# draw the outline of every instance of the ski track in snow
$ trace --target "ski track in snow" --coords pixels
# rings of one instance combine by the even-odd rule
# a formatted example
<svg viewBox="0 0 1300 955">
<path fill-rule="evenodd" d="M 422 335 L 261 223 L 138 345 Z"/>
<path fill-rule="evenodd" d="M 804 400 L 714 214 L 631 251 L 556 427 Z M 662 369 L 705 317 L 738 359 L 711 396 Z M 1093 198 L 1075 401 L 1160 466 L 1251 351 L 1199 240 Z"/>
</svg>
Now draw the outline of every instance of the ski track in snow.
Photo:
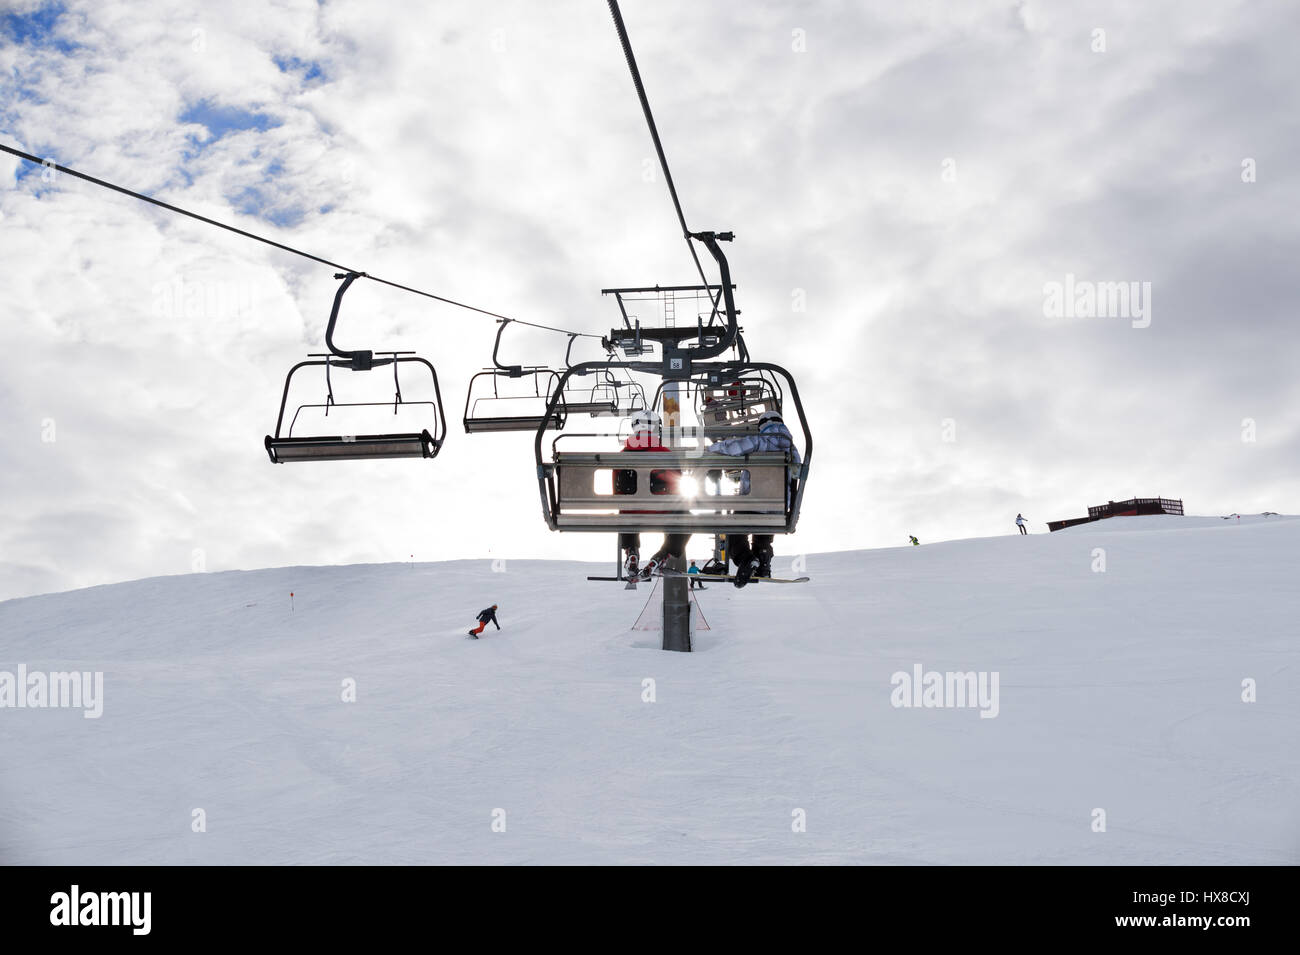
<svg viewBox="0 0 1300 955">
<path fill-rule="evenodd" d="M 712 586 L 697 595 L 710 625 L 690 655 L 660 652 L 659 634 L 629 631 L 649 593 L 583 579 L 605 565 L 511 560 L 500 574 L 489 561 L 289 568 L 157 578 L 0 603 L 0 670 L 103 670 L 104 716 L 89 721 L 77 710 L 0 708 L 0 862 L 45 864 L 450 863 L 1295 863 L 1300 861 L 1300 682 L 1297 655 L 1299 519 L 1116 518 L 1059 532 L 806 557 L 807 585 Z M 999 672 L 999 716 L 981 720 L 977 709 L 893 708 L 891 674 L 924 669 Z M 497 602 L 503 629 L 467 639 L 475 612 Z M 1258 681 L 1258 703 L 1241 702 L 1243 678 Z M 357 703 L 341 702 L 343 679 L 357 680 Z M 190 831 L 192 809 L 206 811 L 207 832 Z M 1106 809 L 1107 832 L 1092 832 L 1092 809 Z M 791 832 L 793 809 L 807 811 L 807 832 Z M 656 703 L 641 702 L 643 678 L 656 680 Z M 506 810 L 506 832 L 491 831 L 493 809 Z M 1091 570 L 1096 547 L 1106 549 L 1106 573 Z M 789 541 L 773 572 L 789 571 Z"/>
</svg>

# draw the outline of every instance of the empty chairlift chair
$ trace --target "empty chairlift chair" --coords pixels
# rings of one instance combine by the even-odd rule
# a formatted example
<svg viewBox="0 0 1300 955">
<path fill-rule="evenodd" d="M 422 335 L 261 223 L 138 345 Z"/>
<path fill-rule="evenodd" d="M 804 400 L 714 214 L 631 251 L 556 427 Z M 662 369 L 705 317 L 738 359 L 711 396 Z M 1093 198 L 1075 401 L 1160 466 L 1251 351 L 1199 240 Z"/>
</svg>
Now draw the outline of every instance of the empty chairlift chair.
<svg viewBox="0 0 1300 955">
<path fill-rule="evenodd" d="M 582 387 L 567 389 L 564 404 L 567 411 L 574 414 L 602 415 L 613 416 L 619 413 L 618 394 L 606 385 L 596 384 L 589 389 Z"/>
<path fill-rule="evenodd" d="M 272 462 L 408 458 L 434 458 L 438 453 L 445 437 L 445 423 L 436 371 L 430 362 L 408 351 L 390 351 L 375 353 L 368 350 L 342 351 L 333 344 L 332 337 L 344 293 L 362 272 L 335 276 L 344 279 L 336 294 L 326 333 L 327 353 L 308 355 L 309 359 L 294 366 L 287 375 L 275 432 L 264 439 L 265 448 Z M 341 409 L 391 408 L 394 416 L 404 409 L 421 409 L 429 424 L 418 431 L 305 435 L 294 432 L 304 411 L 320 412 L 327 421 L 333 411 L 337 421 Z M 336 401 L 330 368 L 343 368 L 350 372 L 363 372 L 392 365 L 394 397 L 386 401 Z M 295 374 L 305 367 L 323 367 L 326 387 L 325 402 L 299 404 L 286 426 L 285 419 Z M 403 366 L 415 372 L 421 380 L 427 372 L 429 384 L 426 399 L 408 400 L 403 397 L 400 370 Z"/>
<path fill-rule="evenodd" d="M 575 405 L 571 402 L 568 406 L 570 411 L 577 411 L 579 407 L 588 408 L 591 414 L 606 414 L 625 418 L 648 408 L 645 390 L 640 383 L 629 378 L 622 380 L 606 370 L 603 380 L 593 386 L 590 393 L 591 400 L 589 405 Z"/>
<path fill-rule="evenodd" d="M 707 429 L 732 428 L 756 425 L 764 413 L 774 410 L 779 412 L 781 408 L 781 393 L 776 383 L 768 377 L 753 377 L 734 380 L 722 385 L 710 385 L 699 388 L 696 393 L 696 412 L 702 426 Z"/>
<path fill-rule="evenodd" d="M 463 423 L 466 433 L 537 431 L 541 426 L 548 430 L 557 430 L 563 427 L 567 409 L 562 398 L 548 416 L 547 409 L 559 383 L 559 373 L 545 366 L 505 366 L 498 361 L 498 354 L 502 334 L 510 320 L 501 320 L 493 351 L 493 368 L 482 371 L 471 377 L 467 394 Z M 531 382 L 530 388 L 506 382 Z"/>
<path fill-rule="evenodd" d="M 616 376 L 608 367 L 591 373 L 595 378 L 595 383 L 587 386 L 584 375 L 572 376 L 564 391 L 563 404 L 566 411 L 571 414 L 597 416 L 626 416 L 647 407 L 645 389 L 640 383 L 629 377 L 623 378 Z M 571 335 L 565 363 L 571 372 L 573 367 L 569 359 L 577 335 Z"/>
</svg>

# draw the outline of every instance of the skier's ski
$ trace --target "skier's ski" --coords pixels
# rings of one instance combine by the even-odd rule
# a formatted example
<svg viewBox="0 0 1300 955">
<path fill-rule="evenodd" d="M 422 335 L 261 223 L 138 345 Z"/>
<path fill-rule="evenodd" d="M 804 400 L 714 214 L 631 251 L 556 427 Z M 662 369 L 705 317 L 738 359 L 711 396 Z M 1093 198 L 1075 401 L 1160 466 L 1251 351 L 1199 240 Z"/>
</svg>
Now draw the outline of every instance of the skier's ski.
<svg viewBox="0 0 1300 955">
<path fill-rule="evenodd" d="M 734 575 L 721 575 L 700 573 L 692 574 L 668 570 L 664 570 L 661 575 L 681 578 L 694 579 L 702 581 L 734 581 L 738 578 Z M 772 583 L 798 583 L 809 582 L 811 578 L 806 576 L 795 578 L 764 577 L 755 575 L 748 578 L 750 582 L 762 581 Z"/>
<path fill-rule="evenodd" d="M 666 570 L 658 573 L 662 576 L 695 579 L 702 581 L 736 581 L 736 575 L 689 574 Z M 785 578 L 752 576 L 748 579 L 752 582 L 759 581 L 774 583 L 799 583 L 808 582 L 812 579 L 806 575 L 796 578 Z M 587 576 L 588 581 L 625 581 L 629 586 L 625 589 L 634 589 L 638 578 L 629 579 L 610 576 Z"/>
</svg>

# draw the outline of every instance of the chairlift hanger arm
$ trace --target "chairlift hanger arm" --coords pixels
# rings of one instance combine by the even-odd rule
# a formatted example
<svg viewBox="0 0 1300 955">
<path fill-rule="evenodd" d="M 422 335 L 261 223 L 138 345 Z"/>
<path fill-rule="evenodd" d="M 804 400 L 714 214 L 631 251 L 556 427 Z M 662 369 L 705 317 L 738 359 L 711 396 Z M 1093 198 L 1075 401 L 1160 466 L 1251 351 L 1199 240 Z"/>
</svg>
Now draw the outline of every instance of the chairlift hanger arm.
<svg viewBox="0 0 1300 955">
<path fill-rule="evenodd" d="M 735 238 L 732 232 L 717 233 L 710 231 L 689 234 L 690 238 L 700 241 L 712 254 L 719 267 L 721 280 L 720 284 L 725 308 L 727 323 L 725 332 L 716 344 L 692 349 L 691 355 L 692 361 L 703 360 L 721 355 L 732 347 L 739 333 L 733 290 L 728 262 L 718 242 L 731 241 Z"/>
<path fill-rule="evenodd" d="M 738 329 L 735 343 L 739 360 L 744 363 L 748 363 L 750 359 L 749 353 L 743 337 L 743 329 Z"/>
<path fill-rule="evenodd" d="M 343 296 L 356 279 L 366 277 L 364 272 L 335 273 L 335 279 L 344 279 L 336 293 L 325 333 L 325 342 L 331 354 L 348 361 L 352 370 L 368 370 L 373 367 L 373 352 L 369 350 L 342 351 L 333 342 L 333 335 L 340 309 Z"/>
<path fill-rule="evenodd" d="M 502 365 L 498 357 L 502 336 L 507 326 L 512 320 L 504 319 L 500 321 L 495 340 L 492 357 L 494 367 L 498 370 L 505 372 L 512 378 L 522 377 L 526 370 L 520 365 Z M 571 345 L 576 334 L 569 340 Z"/>
<path fill-rule="evenodd" d="M 579 336 L 575 333 L 570 335 L 565 355 L 565 368 L 573 368 L 573 364 L 571 358 L 572 349 Z M 605 338 L 601 338 L 601 342 L 607 353 L 612 354 L 614 350 L 614 343 L 609 339 Z"/>
</svg>

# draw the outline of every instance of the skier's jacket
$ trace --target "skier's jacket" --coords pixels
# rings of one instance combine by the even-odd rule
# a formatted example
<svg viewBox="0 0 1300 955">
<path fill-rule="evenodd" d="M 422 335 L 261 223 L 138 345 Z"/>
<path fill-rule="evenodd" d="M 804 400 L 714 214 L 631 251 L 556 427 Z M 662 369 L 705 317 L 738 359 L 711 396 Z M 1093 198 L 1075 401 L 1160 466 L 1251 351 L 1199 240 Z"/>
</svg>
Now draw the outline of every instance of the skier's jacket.
<svg viewBox="0 0 1300 955">
<path fill-rule="evenodd" d="M 623 451 L 628 452 L 648 451 L 653 452 L 671 452 L 670 448 L 663 446 L 652 430 L 645 429 L 633 433 L 627 438 Z M 632 470 L 615 470 L 613 476 L 613 491 L 615 495 L 635 493 L 637 473 Z M 680 480 L 680 472 L 675 470 L 663 471 L 664 492 L 672 494 L 677 494 Z M 619 513 L 639 514 L 650 513 L 666 513 L 661 511 L 643 510 L 626 510 Z M 651 492 L 655 492 L 657 488 L 652 484 Z"/>
<path fill-rule="evenodd" d="M 793 465 L 800 465 L 800 457 L 790 432 L 782 422 L 772 421 L 763 427 L 757 435 L 753 434 L 722 440 L 710 445 L 708 449 L 710 453 L 738 456 L 759 452 L 791 452 Z M 750 490 L 750 482 L 748 470 L 741 470 L 741 494 L 748 494 Z"/>
<path fill-rule="evenodd" d="M 489 607 L 479 612 L 476 618 L 479 622 L 485 625 L 489 622 L 493 623 L 499 631 L 500 627 L 496 617 L 495 608 Z"/>
</svg>

